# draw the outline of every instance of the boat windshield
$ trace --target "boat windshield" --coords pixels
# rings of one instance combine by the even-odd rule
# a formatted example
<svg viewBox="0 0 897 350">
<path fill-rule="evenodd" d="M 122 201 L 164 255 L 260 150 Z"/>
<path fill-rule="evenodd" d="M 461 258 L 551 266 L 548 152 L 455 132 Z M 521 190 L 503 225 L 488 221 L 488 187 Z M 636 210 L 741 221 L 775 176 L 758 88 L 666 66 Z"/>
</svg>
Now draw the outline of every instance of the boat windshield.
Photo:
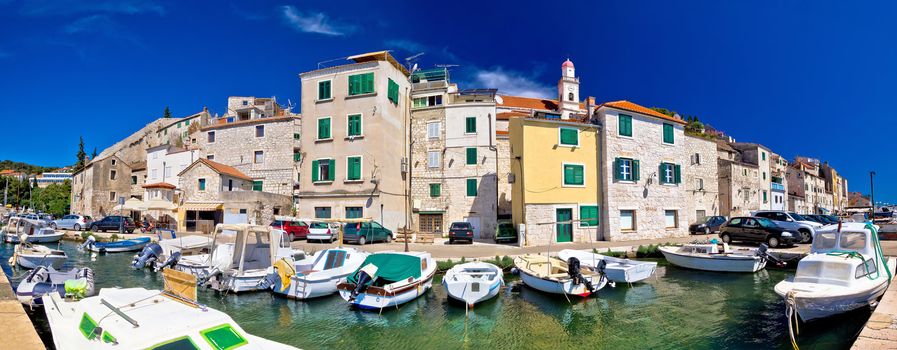
<svg viewBox="0 0 897 350">
<path fill-rule="evenodd" d="M 762 227 L 767 228 L 774 228 L 778 227 L 773 221 L 766 218 L 756 218 L 756 219 Z"/>
<path fill-rule="evenodd" d="M 857 232 L 842 232 L 841 234 L 840 245 L 841 249 L 854 250 L 860 251 L 864 249 L 866 245 L 866 237 L 865 233 Z"/>
<path fill-rule="evenodd" d="M 836 245 L 837 241 L 836 233 L 818 233 L 814 239 L 813 244 L 813 250 L 817 251 L 834 249 Z"/>
<path fill-rule="evenodd" d="M 795 220 L 798 221 L 812 221 L 796 213 L 792 212 L 788 214 Z"/>
</svg>

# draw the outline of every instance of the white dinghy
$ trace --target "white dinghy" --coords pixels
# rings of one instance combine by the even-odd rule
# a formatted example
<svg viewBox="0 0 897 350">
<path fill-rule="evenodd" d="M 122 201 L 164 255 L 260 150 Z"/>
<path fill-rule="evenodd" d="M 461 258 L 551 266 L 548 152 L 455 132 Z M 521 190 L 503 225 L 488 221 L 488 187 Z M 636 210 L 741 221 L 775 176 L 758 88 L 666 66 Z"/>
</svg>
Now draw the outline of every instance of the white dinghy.
<svg viewBox="0 0 897 350">
<path fill-rule="evenodd" d="M 27 242 L 32 243 L 51 243 L 60 241 L 65 234 L 61 232 L 57 232 L 46 224 L 44 221 L 17 217 L 10 219 L 10 224 L 6 228 L 12 232 L 6 234 L 5 239 L 6 243 L 18 244 L 21 241 L 20 236 L 24 234 L 28 234 Z"/>
<path fill-rule="evenodd" d="M 481 262 L 470 262 L 457 265 L 448 270 L 443 278 L 442 283 L 450 298 L 463 302 L 469 307 L 473 307 L 476 303 L 490 299 L 496 296 L 504 285 L 503 270 L 493 264 Z"/>
<path fill-rule="evenodd" d="M 839 229 L 838 225 L 828 226 L 816 233 L 809 255 L 799 261 L 795 276 L 778 283 L 775 287 L 775 292 L 786 300 L 787 311 L 794 311 L 804 322 L 836 315 L 866 306 L 875 306 L 889 285 L 894 264 L 886 262 L 881 249 L 876 228 L 866 223 L 843 223 Z"/>
<path fill-rule="evenodd" d="M 648 278 L 654 274 L 657 266 L 657 262 L 638 261 L 627 259 L 617 258 L 589 252 L 569 249 L 565 249 L 558 252 L 558 257 L 567 262 L 572 257 L 576 257 L 582 265 L 597 268 L 601 261 L 605 262 L 604 271 L 609 280 L 616 282 L 632 283 L 641 281 Z"/>
<path fill-rule="evenodd" d="M 335 248 L 320 251 L 308 258 L 296 261 L 291 257 L 283 257 L 276 261 L 268 271 L 268 279 L 271 285 L 271 289 L 275 294 L 295 299 L 307 299 L 329 295 L 337 292 L 337 285 L 346 282 L 346 278 L 357 270 L 370 254 L 353 248 Z"/>
<path fill-rule="evenodd" d="M 779 260 L 767 254 L 766 244 L 761 244 L 760 249 L 742 248 L 733 249 L 726 243 L 722 244 L 723 250 L 719 251 L 719 245 L 715 243 L 708 243 L 704 244 L 687 244 L 680 246 L 663 246 L 658 248 L 671 264 L 691 269 L 721 272 L 755 272 L 764 268 L 768 261 L 773 261 L 777 264 L 783 264 Z"/>
<path fill-rule="evenodd" d="M 548 293 L 580 296 L 587 297 L 608 285 L 608 280 L 602 271 L 579 265 L 578 259 L 574 258 L 570 259 L 571 264 L 560 259 L 552 257 L 537 255 L 526 255 L 515 258 L 514 263 L 524 284 L 532 288 Z"/>
<path fill-rule="evenodd" d="M 32 244 L 27 242 L 27 235 L 21 235 L 21 241 L 26 243 L 21 243 L 16 246 L 13 256 L 9 259 L 9 263 L 12 267 L 16 265 L 26 269 L 33 269 L 39 266 L 49 266 L 55 269 L 60 269 L 67 259 L 67 255 L 64 251 L 51 249 L 45 246 Z"/>
</svg>

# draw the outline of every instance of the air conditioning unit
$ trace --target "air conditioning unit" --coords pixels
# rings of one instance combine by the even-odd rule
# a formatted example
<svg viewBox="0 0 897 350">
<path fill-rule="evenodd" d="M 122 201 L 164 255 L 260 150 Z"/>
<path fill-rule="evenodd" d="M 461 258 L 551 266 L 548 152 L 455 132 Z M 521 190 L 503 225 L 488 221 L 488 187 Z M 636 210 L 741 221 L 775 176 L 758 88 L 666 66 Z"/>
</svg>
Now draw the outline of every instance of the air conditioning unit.
<svg viewBox="0 0 897 350">
<path fill-rule="evenodd" d="M 516 177 L 514 173 L 508 173 L 508 183 L 514 183 Z"/>
</svg>

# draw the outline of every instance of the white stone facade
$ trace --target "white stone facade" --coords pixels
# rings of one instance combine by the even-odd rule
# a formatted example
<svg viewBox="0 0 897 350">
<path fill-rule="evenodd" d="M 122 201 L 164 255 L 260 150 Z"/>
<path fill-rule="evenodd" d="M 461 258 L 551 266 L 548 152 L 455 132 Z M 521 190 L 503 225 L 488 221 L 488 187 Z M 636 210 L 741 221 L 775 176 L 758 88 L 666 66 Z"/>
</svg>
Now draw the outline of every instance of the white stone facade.
<svg viewBox="0 0 897 350">
<path fill-rule="evenodd" d="M 697 137 L 685 135 L 684 140 L 684 149 L 689 157 L 687 166 L 683 166 L 683 181 L 681 185 L 684 186 L 690 207 L 683 216 L 688 224 L 695 222 L 703 216 L 719 215 L 720 211 L 719 204 L 719 172 L 717 159 L 717 145 L 715 141 Z"/>
</svg>

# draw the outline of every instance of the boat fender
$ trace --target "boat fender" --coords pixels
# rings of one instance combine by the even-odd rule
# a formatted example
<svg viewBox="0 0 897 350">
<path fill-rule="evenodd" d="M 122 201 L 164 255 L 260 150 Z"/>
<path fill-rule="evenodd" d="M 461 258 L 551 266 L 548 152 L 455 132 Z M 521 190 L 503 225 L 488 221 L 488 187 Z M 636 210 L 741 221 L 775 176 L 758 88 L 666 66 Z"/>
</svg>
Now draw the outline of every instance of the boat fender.
<svg viewBox="0 0 897 350">
<path fill-rule="evenodd" d="M 143 248 L 140 253 L 136 255 L 131 264 L 132 268 L 136 269 L 140 269 L 145 267 L 148 265 L 152 266 L 154 262 L 158 259 L 162 252 L 162 248 L 156 243 L 151 243 Z"/>
<path fill-rule="evenodd" d="M 181 256 L 181 252 L 177 251 L 171 254 L 162 264 L 157 266 L 155 269 L 156 273 L 160 271 L 166 267 L 174 268 L 177 264 Z"/>
<path fill-rule="evenodd" d="M 567 262 L 568 268 L 568 274 L 572 279 L 574 284 L 584 284 L 588 291 L 594 294 L 594 288 L 590 281 L 583 276 L 581 272 L 581 264 L 579 259 L 575 257 L 570 257 Z M 603 274 L 603 267 L 601 267 L 599 271 Z M 605 263 L 603 259 L 600 263 Z"/>
</svg>

